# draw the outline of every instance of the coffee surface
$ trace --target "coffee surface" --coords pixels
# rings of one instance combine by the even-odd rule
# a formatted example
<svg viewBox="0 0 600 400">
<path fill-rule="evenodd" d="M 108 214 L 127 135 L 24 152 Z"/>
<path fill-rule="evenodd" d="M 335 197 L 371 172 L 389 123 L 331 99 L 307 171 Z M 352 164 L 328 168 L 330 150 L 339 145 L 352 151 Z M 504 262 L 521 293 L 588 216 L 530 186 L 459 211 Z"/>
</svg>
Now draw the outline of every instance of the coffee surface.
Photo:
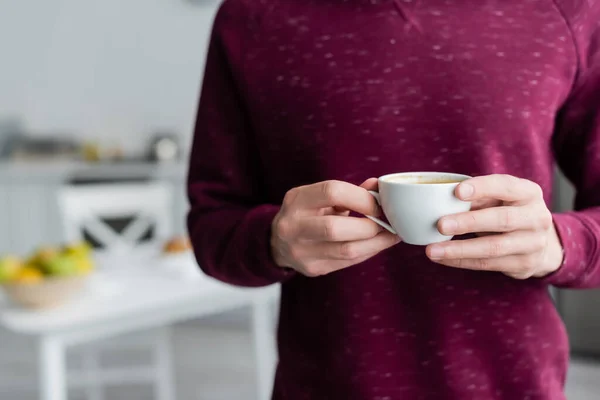
<svg viewBox="0 0 600 400">
<path fill-rule="evenodd" d="M 458 183 L 462 181 L 455 178 L 449 179 L 451 178 L 447 178 L 439 177 L 441 178 L 430 177 L 408 176 L 399 176 L 397 177 L 393 177 L 386 179 L 387 182 L 396 183 L 419 184 L 445 184 Z"/>
</svg>

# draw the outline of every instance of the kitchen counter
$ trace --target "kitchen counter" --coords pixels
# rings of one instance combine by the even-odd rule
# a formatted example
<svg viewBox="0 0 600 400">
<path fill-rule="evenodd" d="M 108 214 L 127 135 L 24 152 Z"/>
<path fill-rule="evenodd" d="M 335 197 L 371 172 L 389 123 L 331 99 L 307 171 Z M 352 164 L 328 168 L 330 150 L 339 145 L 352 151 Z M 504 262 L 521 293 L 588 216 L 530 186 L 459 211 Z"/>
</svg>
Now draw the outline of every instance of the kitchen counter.
<svg viewBox="0 0 600 400">
<path fill-rule="evenodd" d="M 67 182 L 73 179 L 121 179 L 134 178 L 167 179 L 184 180 L 187 173 L 187 163 L 182 161 L 166 163 L 136 162 L 130 162 L 126 161 L 109 163 L 105 162 L 94 163 L 74 161 L 38 162 L 24 162 L 0 161 L 0 183 L 10 183 L 16 180 L 20 182 L 24 181 L 35 182 L 43 181 L 47 183 Z"/>
</svg>

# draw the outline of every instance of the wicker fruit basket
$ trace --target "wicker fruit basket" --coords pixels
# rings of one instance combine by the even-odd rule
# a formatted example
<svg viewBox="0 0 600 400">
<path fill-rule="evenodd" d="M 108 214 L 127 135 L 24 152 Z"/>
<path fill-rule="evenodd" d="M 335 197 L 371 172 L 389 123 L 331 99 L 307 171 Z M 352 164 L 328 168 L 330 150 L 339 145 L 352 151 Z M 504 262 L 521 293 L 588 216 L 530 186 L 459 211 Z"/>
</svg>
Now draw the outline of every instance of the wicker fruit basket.
<svg viewBox="0 0 600 400">
<path fill-rule="evenodd" d="M 44 309 L 59 306 L 63 304 L 82 291 L 86 285 L 87 276 L 81 274 L 81 276 L 49 278 L 39 282 L 33 283 L 6 283 L 2 285 L 7 296 L 13 303 L 27 308 L 40 309 Z"/>
</svg>

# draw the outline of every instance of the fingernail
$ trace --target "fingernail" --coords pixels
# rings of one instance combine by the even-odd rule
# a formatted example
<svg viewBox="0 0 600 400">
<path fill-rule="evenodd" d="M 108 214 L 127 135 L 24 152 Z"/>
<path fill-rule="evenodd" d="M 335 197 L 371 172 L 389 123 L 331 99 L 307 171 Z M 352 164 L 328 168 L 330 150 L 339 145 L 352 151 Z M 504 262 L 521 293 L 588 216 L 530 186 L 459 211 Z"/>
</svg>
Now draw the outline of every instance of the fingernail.
<svg viewBox="0 0 600 400">
<path fill-rule="evenodd" d="M 459 197 L 463 199 L 467 199 L 471 197 L 474 193 L 474 189 L 472 185 L 463 183 L 464 184 L 459 185 L 458 187 L 458 191 Z"/>
<path fill-rule="evenodd" d="M 441 233 L 448 234 L 453 233 L 457 230 L 458 226 L 458 223 L 453 219 L 442 219 L 440 223 L 440 229 Z"/>
<path fill-rule="evenodd" d="M 430 258 L 435 259 L 439 259 L 443 257 L 445 252 L 444 253 L 444 249 L 440 246 L 434 245 L 430 247 L 429 252 Z"/>
</svg>

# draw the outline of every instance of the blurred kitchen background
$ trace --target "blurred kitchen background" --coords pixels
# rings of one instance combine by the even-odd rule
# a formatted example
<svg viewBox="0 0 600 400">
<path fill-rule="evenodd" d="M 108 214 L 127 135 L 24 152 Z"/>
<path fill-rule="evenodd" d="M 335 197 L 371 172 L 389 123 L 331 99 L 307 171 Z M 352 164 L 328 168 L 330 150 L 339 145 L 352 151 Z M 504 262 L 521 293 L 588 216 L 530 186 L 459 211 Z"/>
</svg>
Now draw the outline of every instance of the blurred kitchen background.
<svg viewBox="0 0 600 400">
<path fill-rule="evenodd" d="M 168 202 L 151 205 L 166 208 L 168 230 L 154 240 L 162 250 L 171 239 L 171 251 L 185 250 L 185 215 L 187 208 L 184 187 L 187 161 L 210 29 L 219 2 L 211 0 L 23 0 L 0 0 L 0 243 L 0 255 L 13 254 L 25 257 L 66 242 L 65 208 L 61 203 L 69 189 L 88 189 L 118 187 L 123 193 L 106 190 L 106 202 L 112 204 L 132 190 L 170 192 Z M 265 386 L 271 383 L 274 360 L 265 360 L 271 350 L 258 350 L 261 343 L 272 344 L 273 314 L 261 319 L 260 306 L 267 293 L 228 292 L 226 288 L 213 288 L 190 270 L 189 255 L 177 255 L 159 270 L 167 276 L 168 284 L 143 281 L 126 293 L 95 277 L 94 288 L 79 289 L 61 305 L 42 311 L 7 301 L 8 292 L 0 293 L 0 396 L 1 400 L 66 400 L 64 387 L 68 387 L 68 399 L 112 400 L 243 399 L 267 398 Z M 106 263 L 115 270 L 137 264 L 125 256 L 126 243 L 111 261 L 95 265 L 99 272 Z M 103 219 L 110 227 L 122 232 L 129 222 L 121 218 Z M 167 298 L 162 304 L 140 301 L 148 295 Z M 127 312 L 111 307 L 109 303 L 127 303 Z M 153 237 L 150 227 L 141 239 Z M 35 273 L 19 279 L 37 279 Z M 149 322 L 147 314 L 158 316 Z M 120 335 L 129 333 L 129 342 Z M 104 339 L 100 346 L 94 339 Z"/>
<path fill-rule="evenodd" d="M 266 399 L 274 361 L 271 352 L 275 295 L 270 291 L 236 291 L 227 287 L 213 287 L 191 269 L 183 222 L 187 208 L 184 185 L 188 155 L 209 33 L 218 4 L 216 0 L 0 0 L 0 254 L 31 255 L 39 263 L 60 244 L 80 238 L 91 241 L 101 251 L 114 246 L 113 256 L 95 261 L 95 269 L 127 272 L 127 279 L 139 279 L 138 291 L 119 291 L 105 278 L 83 288 L 51 289 L 54 293 L 73 289 L 74 294 L 57 307 L 38 309 L 0 300 L 0 400 L 63 400 L 70 399 L 111 400 Z M 569 400 L 600 399 L 600 313 L 600 291 L 560 292 L 554 294 L 571 336 L 575 359 L 569 380 Z M 133 265 L 144 264 L 130 255 L 131 237 L 120 243 L 101 228 L 95 230 L 101 240 L 95 240 L 92 228 L 73 234 L 67 198 L 84 198 L 98 188 L 103 190 L 108 207 L 95 208 L 106 227 L 126 236 L 137 232 L 136 244 L 150 243 L 158 253 L 147 253 L 152 260 L 168 260 L 165 265 L 151 267 L 172 279 L 164 286 L 146 278 L 147 272 Z M 117 213 L 133 192 L 141 196 L 144 191 L 169 194 L 161 204 L 147 204 L 164 210 L 158 217 L 168 228 L 155 228 L 142 222 L 128 230 L 132 222 Z M 569 209 L 573 190 L 557 175 L 556 209 Z M 43 280 L 34 271 L 19 278 L 25 282 Z M 16 296 L 27 302 L 32 293 L 6 293 L 4 297 Z M 133 340 L 116 347 L 123 334 L 133 335 Z M 164 297 L 164 303 L 139 300 Z M 110 307 L 109 302 L 120 301 L 123 307 Z"/>
<path fill-rule="evenodd" d="M 210 0 L 158 0 L 98 1 L 78 0 L 22 1 L 0 0 L 0 56 L 2 73 L 0 77 L 0 181 L 3 186 L 0 197 L 0 221 L 10 227 L 0 232 L 0 251 L 28 251 L 32 246 L 56 237 L 57 222 L 51 199 L 57 185 L 90 180 L 114 181 L 145 177 L 167 180 L 177 186 L 177 231 L 183 231 L 182 219 L 185 209 L 182 186 L 203 68 L 208 37 L 218 2 Z"/>
</svg>

